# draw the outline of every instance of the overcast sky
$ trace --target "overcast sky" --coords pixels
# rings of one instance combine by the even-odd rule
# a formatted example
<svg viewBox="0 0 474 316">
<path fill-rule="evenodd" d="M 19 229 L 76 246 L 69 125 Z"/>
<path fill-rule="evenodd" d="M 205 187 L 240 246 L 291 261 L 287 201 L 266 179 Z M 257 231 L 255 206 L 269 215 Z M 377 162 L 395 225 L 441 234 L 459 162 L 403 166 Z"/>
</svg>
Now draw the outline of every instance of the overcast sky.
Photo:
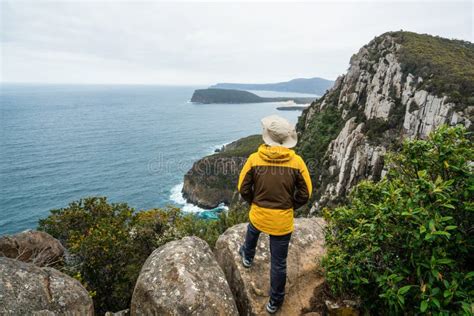
<svg viewBox="0 0 474 316">
<path fill-rule="evenodd" d="M 76 83 L 147 83 L 170 84 L 211 84 L 217 82 L 275 82 L 301 77 L 320 77 L 333 79 L 346 71 L 350 56 L 374 37 L 384 32 L 401 29 L 473 41 L 473 7 L 471 1 L 461 2 L 450 1 L 440 2 L 423 1 L 385 2 L 338 2 L 282 3 L 260 2 L 220 3 L 73 1 L 1 1 L 1 66 L 1 82 Z"/>
</svg>

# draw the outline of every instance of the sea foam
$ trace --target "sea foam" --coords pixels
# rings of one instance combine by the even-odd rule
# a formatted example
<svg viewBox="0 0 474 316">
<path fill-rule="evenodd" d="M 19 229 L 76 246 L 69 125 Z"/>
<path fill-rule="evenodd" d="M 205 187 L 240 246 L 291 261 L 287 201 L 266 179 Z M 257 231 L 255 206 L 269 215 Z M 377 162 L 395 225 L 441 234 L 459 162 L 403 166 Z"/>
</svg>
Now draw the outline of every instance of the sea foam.
<svg viewBox="0 0 474 316">
<path fill-rule="evenodd" d="M 216 208 L 209 210 L 201 208 L 193 204 L 187 202 L 182 193 L 184 183 L 176 184 L 171 190 L 169 199 L 176 204 L 181 208 L 183 212 L 188 213 L 192 213 L 205 215 L 206 219 L 208 217 L 210 212 L 217 213 L 228 210 L 228 207 L 222 203 L 217 206 Z"/>
</svg>

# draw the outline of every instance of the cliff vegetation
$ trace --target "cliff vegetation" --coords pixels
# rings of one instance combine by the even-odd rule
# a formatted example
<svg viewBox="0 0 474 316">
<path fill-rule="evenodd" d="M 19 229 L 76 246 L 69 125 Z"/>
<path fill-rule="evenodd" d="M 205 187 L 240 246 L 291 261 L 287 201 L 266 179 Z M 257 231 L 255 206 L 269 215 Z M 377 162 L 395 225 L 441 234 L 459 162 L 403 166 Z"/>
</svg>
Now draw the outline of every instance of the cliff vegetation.
<svg viewBox="0 0 474 316">
<path fill-rule="evenodd" d="M 400 52 L 400 61 L 402 65 L 402 71 L 426 79 L 419 84 L 420 88 L 439 95 L 444 94 L 449 96 L 451 101 L 465 105 L 474 105 L 474 44 L 470 42 L 458 40 L 452 40 L 440 37 L 410 32 L 394 32 L 392 34 L 396 42 L 403 46 Z"/>
</svg>

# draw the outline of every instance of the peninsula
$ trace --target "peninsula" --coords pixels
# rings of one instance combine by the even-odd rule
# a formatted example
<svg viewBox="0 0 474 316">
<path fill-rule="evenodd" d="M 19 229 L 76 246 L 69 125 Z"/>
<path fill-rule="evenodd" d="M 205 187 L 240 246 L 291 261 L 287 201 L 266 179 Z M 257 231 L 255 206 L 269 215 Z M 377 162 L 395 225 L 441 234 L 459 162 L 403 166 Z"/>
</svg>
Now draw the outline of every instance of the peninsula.
<svg viewBox="0 0 474 316">
<path fill-rule="evenodd" d="M 316 99 L 315 98 L 309 97 L 261 97 L 253 93 L 246 91 L 241 90 L 225 89 L 217 89 L 210 88 L 206 89 L 201 89 L 195 90 L 191 99 L 191 102 L 196 103 L 208 104 L 217 103 L 231 104 L 238 103 L 253 103 L 276 102 L 281 102 L 292 101 L 297 104 L 309 104 Z"/>
</svg>

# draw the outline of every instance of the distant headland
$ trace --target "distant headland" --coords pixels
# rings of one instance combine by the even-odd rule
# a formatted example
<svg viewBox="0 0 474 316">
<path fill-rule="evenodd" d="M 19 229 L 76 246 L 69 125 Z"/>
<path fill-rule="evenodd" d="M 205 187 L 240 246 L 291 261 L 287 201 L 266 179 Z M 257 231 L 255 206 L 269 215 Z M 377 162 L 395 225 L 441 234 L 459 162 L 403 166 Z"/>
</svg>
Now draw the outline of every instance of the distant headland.
<svg viewBox="0 0 474 316">
<path fill-rule="evenodd" d="M 275 102 L 279 102 L 292 101 L 297 104 L 309 104 L 316 99 L 315 98 L 309 97 L 261 97 L 253 93 L 246 91 L 241 90 L 225 89 L 220 89 L 211 88 L 207 89 L 201 89 L 195 90 L 191 98 L 191 102 L 198 103 L 206 104 L 219 103 L 229 104 L 238 103 L 254 103 Z"/>
<path fill-rule="evenodd" d="M 259 90 L 283 92 L 291 92 L 311 94 L 322 95 L 334 84 L 334 81 L 321 78 L 317 77 L 311 78 L 299 78 L 291 80 L 285 82 L 271 83 L 256 84 L 248 83 L 218 83 L 215 85 L 208 87 L 214 89 L 225 89 L 248 90 Z"/>
</svg>

